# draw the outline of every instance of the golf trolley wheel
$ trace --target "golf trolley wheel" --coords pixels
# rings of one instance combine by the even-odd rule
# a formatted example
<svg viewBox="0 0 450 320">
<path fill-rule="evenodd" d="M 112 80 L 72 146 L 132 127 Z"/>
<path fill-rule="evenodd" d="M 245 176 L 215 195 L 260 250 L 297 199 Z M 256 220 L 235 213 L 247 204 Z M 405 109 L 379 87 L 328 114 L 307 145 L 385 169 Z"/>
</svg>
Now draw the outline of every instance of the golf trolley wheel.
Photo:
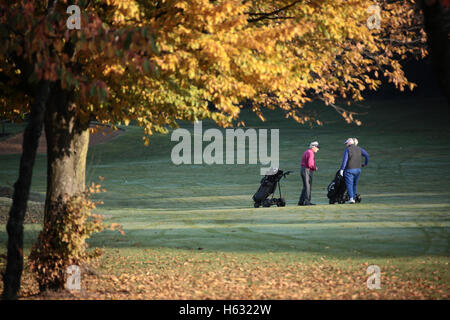
<svg viewBox="0 0 450 320">
<path fill-rule="evenodd" d="M 334 200 L 331 200 L 330 198 L 329 203 L 329 204 L 333 204 L 337 201 Z"/>
<path fill-rule="evenodd" d="M 360 203 L 362 199 L 361 196 L 362 195 L 356 194 L 355 198 L 355 202 L 358 203 Z"/>
<path fill-rule="evenodd" d="M 255 202 L 254 205 L 255 208 L 259 208 L 261 205 L 261 203 L 259 202 Z"/>
<path fill-rule="evenodd" d="M 278 207 L 282 207 L 286 206 L 286 203 L 284 199 L 282 198 L 281 198 L 277 201 L 277 205 Z"/>
<path fill-rule="evenodd" d="M 263 202 L 263 207 L 270 207 L 272 205 L 271 200 L 267 199 Z"/>
</svg>

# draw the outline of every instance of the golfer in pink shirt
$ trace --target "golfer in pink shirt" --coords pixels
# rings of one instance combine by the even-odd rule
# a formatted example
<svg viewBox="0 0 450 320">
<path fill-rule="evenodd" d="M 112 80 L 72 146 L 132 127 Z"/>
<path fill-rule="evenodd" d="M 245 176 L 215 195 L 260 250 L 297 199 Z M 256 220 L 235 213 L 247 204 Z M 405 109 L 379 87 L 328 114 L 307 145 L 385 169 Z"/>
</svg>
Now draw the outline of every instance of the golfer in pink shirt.
<svg viewBox="0 0 450 320">
<path fill-rule="evenodd" d="M 311 202 L 311 189 L 313 177 L 313 172 L 317 170 L 315 163 L 315 155 L 319 150 L 319 143 L 316 141 L 310 143 L 309 149 L 306 150 L 303 155 L 301 161 L 301 175 L 303 184 L 303 188 L 301 194 L 298 204 L 299 206 L 308 205 L 316 205 Z"/>
</svg>

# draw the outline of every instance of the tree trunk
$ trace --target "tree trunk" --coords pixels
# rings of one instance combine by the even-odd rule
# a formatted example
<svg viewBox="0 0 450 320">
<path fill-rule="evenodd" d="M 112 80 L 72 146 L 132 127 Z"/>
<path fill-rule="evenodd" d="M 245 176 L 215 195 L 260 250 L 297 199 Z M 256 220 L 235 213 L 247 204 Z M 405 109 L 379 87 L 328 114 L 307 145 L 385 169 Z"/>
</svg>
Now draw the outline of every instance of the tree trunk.
<svg viewBox="0 0 450 320">
<path fill-rule="evenodd" d="M 55 92 L 52 100 L 49 105 L 45 118 L 45 133 L 47 141 L 47 196 L 45 204 L 45 217 L 52 214 L 51 206 L 53 202 L 57 201 L 65 194 L 70 196 L 78 192 L 83 191 L 85 187 L 86 159 L 89 142 L 89 123 L 81 124 L 75 112 L 75 107 L 72 108 L 67 93 L 60 89 Z"/>
<path fill-rule="evenodd" d="M 44 228 L 39 237 L 38 242 L 32 251 L 30 258 L 34 264 L 39 264 L 43 261 L 47 266 L 39 271 L 37 276 L 40 291 L 51 290 L 58 290 L 64 288 L 64 276 L 60 274 L 61 270 L 58 270 L 57 264 L 61 262 L 61 244 L 58 235 L 51 234 L 57 230 L 63 230 L 65 226 L 53 225 L 65 219 L 60 215 L 69 214 L 68 210 L 60 210 L 66 205 L 65 201 L 72 196 L 85 190 L 85 169 L 89 138 L 89 128 L 88 123 L 81 123 L 77 115 L 76 108 L 72 106 L 70 94 L 59 87 L 54 88 L 48 103 L 45 119 L 45 131 L 47 143 L 47 187 L 44 220 Z M 52 273 L 56 270 L 56 275 Z"/>
<path fill-rule="evenodd" d="M 53 212 L 52 207 L 64 194 L 69 196 L 85 190 L 85 174 L 86 162 L 89 140 L 89 127 L 88 123 L 81 124 L 75 112 L 76 109 L 71 107 L 67 93 L 60 89 L 54 94 L 54 100 L 51 101 L 45 117 L 45 128 L 47 144 L 47 190 L 45 208 L 45 221 Z"/>
<path fill-rule="evenodd" d="M 20 284 L 23 267 L 23 226 L 27 205 L 36 153 L 42 129 L 45 111 L 50 92 L 50 85 L 48 81 L 43 81 L 37 85 L 34 101 L 31 106 L 31 115 L 23 136 L 23 147 L 19 171 L 19 176 L 14 186 L 13 202 L 9 213 L 9 217 L 7 225 L 8 240 L 7 249 L 7 264 L 5 272 L 3 276 L 4 290 L 1 297 L 6 300 L 17 299 L 17 294 L 20 288 Z"/>
</svg>

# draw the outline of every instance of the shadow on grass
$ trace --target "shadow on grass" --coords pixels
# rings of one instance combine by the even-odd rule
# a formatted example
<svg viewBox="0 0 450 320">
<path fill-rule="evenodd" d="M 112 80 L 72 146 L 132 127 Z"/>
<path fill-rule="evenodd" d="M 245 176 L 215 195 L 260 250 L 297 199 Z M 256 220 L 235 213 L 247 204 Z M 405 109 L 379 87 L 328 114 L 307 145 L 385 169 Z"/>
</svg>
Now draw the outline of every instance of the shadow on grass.
<svg viewBox="0 0 450 320">
<path fill-rule="evenodd" d="M 304 229 L 295 227 L 290 229 L 276 226 L 277 227 L 260 227 L 198 228 L 194 227 L 178 228 L 158 228 L 125 230 L 126 235 L 121 237 L 111 232 L 104 232 L 93 237 L 89 242 L 91 246 L 114 248 L 165 248 L 195 250 L 204 250 L 224 252 L 285 252 L 310 253 L 344 258 L 359 257 L 397 257 L 433 255 L 438 256 L 448 256 L 449 249 L 448 238 L 448 227 L 396 227 L 374 228 L 367 227 L 353 228 L 342 227 L 338 228 L 322 227 Z"/>
<path fill-rule="evenodd" d="M 393 227 L 375 228 L 365 227 L 351 228 L 341 227 L 337 228 L 327 227 L 312 228 L 310 224 L 307 229 L 299 225 L 291 228 L 275 226 L 269 227 L 233 227 L 219 228 L 215 227 L 207 228 L 190 227 L 182 228 L 157 228 L 125 230 L 125 236 L 120 236 L 115 232 L 107 231 L 94 235 L 88 242 L 90 247 L 119 248 L 164 248 L 188 250 L 204 250 L 208 251 L 253 253 L 258 252 L 273 252 L 308 253 L 340 258 L 387 257 L 448 256 L 449 248 L 448 227 Z M 25 247 L 30 247 L 37 238 L 39 231 L 35 230 L 25 230 L 24 235 Z M 0 243 L 6 243 L 7 236 L 5 232 L 0 232 Z"/>
</svg>

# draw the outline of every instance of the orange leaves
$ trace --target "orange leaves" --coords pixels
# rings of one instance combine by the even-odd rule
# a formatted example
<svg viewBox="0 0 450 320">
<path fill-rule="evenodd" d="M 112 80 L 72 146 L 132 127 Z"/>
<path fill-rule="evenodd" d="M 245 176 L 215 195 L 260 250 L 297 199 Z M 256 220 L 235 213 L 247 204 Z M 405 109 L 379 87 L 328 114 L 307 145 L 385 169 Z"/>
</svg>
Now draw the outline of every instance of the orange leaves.
<svg viewBox="0 0 450 320">
<path fill-rule="evenodd" d="M 125 233 L 123 230 L 123 226 L 117 223 L 113 223 L 107 228 L 112 231 L 114 231 L 115 230 L 119 232 L 122 236 L 126 234 Z"/>
<path fill-rule="evenodd" d="M 82 15 L 84 27 L 80 31 L 68 32 L 62 20 L 36 25 L 33 34 L 27 34 L 23 26 L 17 25 L 18 34 L 26 34 L 22 40 L 11 34 L 0 50 L 0 69 L 16 80 L 9 89 L 18 83 L 22 74 L 16 74 L 5 58 L 13 53 L 34 57 L 35 79 L 62 80 L 63 88 L 75 92 L 75 104 L 85 119 L 94 118 L 102 122 L 135 121 L 146 129 L 146 134 L 164 130 L 181 119 L 211 118 L 221 125 L 228 125 L 239 115 L 238 103 L 249 98 L 265 107 L 277 106 L 285 110 L 299 109 L 310 98 L 309 93 L 333 103 L 339 97 L 360 100 L 365 89 L 375 90 L 379 86 L 378 77 L 383 74 L 400 89 L 414 87 L 405 77 L 396 61 L 411 55 L 425 55 L 423 32 L 410 29 L 418 19 L 410 3 L 388 3 L 382 11 L 381 30 L 369 30 L 366 25 L 367 11 L 373 0 L 353 0 L 350 6 L 345 0 L 328 0 L 294 4 L 282 10 L 287 5 L 285 1 L 256 1 L 222 0 L 162 1 L 156 6 L 138 1 L 106 0 L 106 6 L 92 2 Z M 42 13 L 25 1 L 21 19 L 29 26 L 43 18 Z M 12 114 L 10 97 L 18 97 L 0 83 L 1 90 L 9 93 L 0 102 Z M 216 102 L 219 111 L 213 114 L 204 107 L 207 102 Z M 301 122 L 305 119 L 299 111 L 294 119 Z M 5 8 L 13 22 L 14 12 Z M 28 104 L 24 102 L 21 111 L 26 110 Z M 420 49 L 413 46 L 415 42 L 420 44 Z M 22 102 L 26 97 L 22 91 Z"/>
<path fill-rule="evenodd" d="M 385 299 L 448 299 L 449 293 L 445 279 L 445 263 L 434 257 L 428 266 L 431 270 L 417 267 L 416 259 L 409 261 L 398 261 L 397 266 L 386 263 L 380 266 L 382 271 L 381 290 L 368 290 L 366 283 L 367 277 L 366 273 L 367 265 L 356 260 L 351 259 L 344 261 L 337 259 L 306 259 L 294 254 L 278 253 L 246 254 L 179 250 L 168 252 L 164 250 L 148 250 L 130 251 L 111 249 L 106 249 L 100 261 L 96 262 L 95 273 L 83 274 L 83 296 L 68 296 L 61 292 L 60 298 L 73 299 L 239 299 Z M 43 298 L 38 296 L 31 296 L 35 290 L 29 278 L 29 273 L 24 274 L 25 281 L 23 289 L 26 293 L 25 298 Z"/>
<path fill-rule="evenodd" d="M 33 247 L 29 259 L 29 265 L 30 269 L 36 276 L 38 282 L 41 287 L 54 286 L 61 288 L 63 287 L 67 276 L 66 271 L 67 267 L 74 264 L 81 266 L 100 253 L 98 250 L 91 253 L 86 252 L 87 246 L 85 240 L 90 237 L 93 233 L 102 231 L 104 229 L 103 220 L 103 216 L 91 213 L 97 205 L 103 202 L 94 202 L 90 200 L 90 194 L 104 191 L 99 184 L 92 183 L 84 192 L 68 197 L 66 196 L 61 199 L 52 202 L 46 213 L 43 229 L 39 235 L 37 243 Z M 115 225 L 115 229 L 122 233 L 122 229 Z"/>
<path fill-rule="evenodd" d="M 91 187 L 90 185 L 87 189 L 88 192 L 93 194 L 102 192 L 106 192 L 106 190 L 104 189 L 102 189 L 100 184 L 95 184 L 93 181 L 91 185 Z"/>
</svg>

